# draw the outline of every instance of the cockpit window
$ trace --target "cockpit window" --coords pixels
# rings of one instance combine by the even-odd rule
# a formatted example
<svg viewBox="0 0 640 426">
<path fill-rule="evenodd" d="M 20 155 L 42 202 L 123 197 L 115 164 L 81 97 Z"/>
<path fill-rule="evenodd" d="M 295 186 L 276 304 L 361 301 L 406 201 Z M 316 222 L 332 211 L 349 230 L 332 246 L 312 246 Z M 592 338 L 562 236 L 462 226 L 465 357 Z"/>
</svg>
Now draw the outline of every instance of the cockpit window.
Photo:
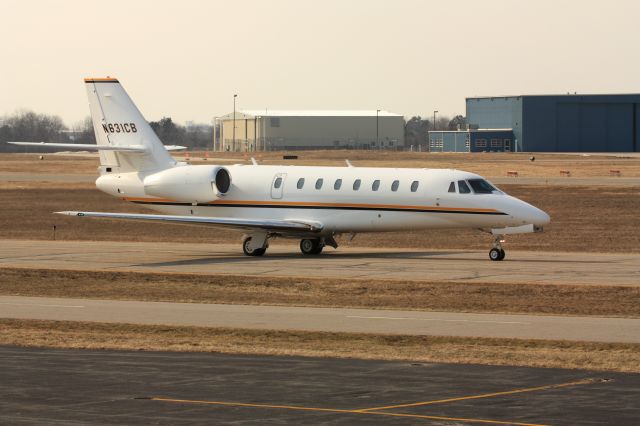
<svg viewBox="0 0 640 426">
<path fill-rule="evenodd" d="M 467 194 L 471 192 L 470 188 L 464 180 L 459 180 L 458 183 L 459 193 L 462 194 Z"/>
<path fill-rule="evenodd" d="M 451 182 L 449 186 L 448 192 L 450 193 L 454 193 L 456 192 L 455 183 L 456 182 Z"/>
<path fill-rule="evenodd" d="M 486 181 L 482 179 L 468 179 L 469 184 L 475 193 L 480 194 L 492 194 L 497 189 Z"/>
</svg>

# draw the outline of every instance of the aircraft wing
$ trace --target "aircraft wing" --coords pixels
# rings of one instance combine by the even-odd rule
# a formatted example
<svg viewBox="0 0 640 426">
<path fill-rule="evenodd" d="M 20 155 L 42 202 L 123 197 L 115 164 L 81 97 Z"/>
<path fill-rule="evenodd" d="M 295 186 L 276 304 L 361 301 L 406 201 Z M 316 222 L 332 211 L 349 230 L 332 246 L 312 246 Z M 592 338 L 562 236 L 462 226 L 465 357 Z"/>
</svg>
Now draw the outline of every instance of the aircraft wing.
<svg viewBox="0 0 640 426">
<path fill-rule="evenodd" d="M 90 151 L 114 151 L 140 153 L 146 152 L 148 150 L 142 145 L 108 145 L 86 144 L 62 143 L 29 142 L 28 142 L 6 142 L 10 144 L 22 146 L 35 146 L 47 148 L 55 148 L 74 149 Z M 165 145 L 165 149 L 169 151 L 175 151 L 186 150 L 187 146 L 173 145 Z"/>
<path fill-rule="evenodd" d="M 323 229 L 323 225 L 319 222 L 309 221 L 285 220 L 261 219 L 247 219 L 216 217 L 186 216 L 180 215 L 131 214 L 125 213 L 89 212 L 69 211 L 55 212 L 57 214 L 80 217 L 93 217 L 113 219 L 146 220 L 165 222 L 174 222 L 186 224 L 193 224 L 208 225 L 250 230 L 255 230 L 259 229 L 267 231 L 312 232 L 318 232 Z"/>
<path fill-rule="evenodd" d="M 109 151 L 136 152 L 142 153 L 147 151 L 143 145 L 128 145 L 124 146 L 110 145 L 84 144 L 60 143 L 30 142 L 6 142 L 13 145 L 28 146 L 35 146 L 49 148 L 56 148 L 75 149 L 93 151 L 102 151 L 100 150 Z"/>
</svg>

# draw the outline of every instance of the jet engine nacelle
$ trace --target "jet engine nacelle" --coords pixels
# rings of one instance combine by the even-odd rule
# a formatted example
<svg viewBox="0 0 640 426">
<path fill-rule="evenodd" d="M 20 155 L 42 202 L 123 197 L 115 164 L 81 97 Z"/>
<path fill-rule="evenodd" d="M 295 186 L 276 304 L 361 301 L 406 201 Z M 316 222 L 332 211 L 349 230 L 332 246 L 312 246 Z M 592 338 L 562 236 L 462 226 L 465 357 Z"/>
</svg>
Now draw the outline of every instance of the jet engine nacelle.
<svg viewBox="0 0 640 426">
<path fill-rule="evenodd" d="M 183 202 L 196 203 L 209 201 L 214 198 L 223 196 L 228 192 L 231 186 L 231 177 L 229 172 L 225 167 L 208 165 L 188 165 L 164 170 L 147 176 L 143 180 L 144 190 L 147 195 Z"/>
</svg>

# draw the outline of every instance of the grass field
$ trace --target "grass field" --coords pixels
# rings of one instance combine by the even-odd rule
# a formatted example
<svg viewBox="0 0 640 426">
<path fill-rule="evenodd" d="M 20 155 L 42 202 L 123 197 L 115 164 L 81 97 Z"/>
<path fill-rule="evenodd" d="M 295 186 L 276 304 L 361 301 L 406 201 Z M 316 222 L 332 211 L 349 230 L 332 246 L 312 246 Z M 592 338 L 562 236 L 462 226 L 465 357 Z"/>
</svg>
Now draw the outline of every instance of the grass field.
<svg viewBox="0 0 640 426">
<path fill-rule="evenodd" d="M 281 330 L 265 331 L 238 329 L 136 325 L 77 322 L 0 319 L 0 345 L 65 348 L 205 352 L 372 359 L 495 365 L 510 365 L 555 368 L 569 368 L 629 372 L 640 372 L 640 345 L 510 339 L 421 336 L 400 336 L 345 333 L 300 332 Z"/>
<path fill-rule="evenodd" d="M 7 268 L 0 270 L 0 294 L 5 295 L 181 302 L 282 305 L 424 310 L 464 312 L 491 312 L 541 314 L 615 316 L 640 317 L 640 287 L 520 284 L 472 284 L 464 282 L 402 281 L 383 280 L 333 279 L 213 275 L 157 274 L 124 272 L 73 271 Z"/>
<path fill-rule="evenodd" d="M 26 182 L 5 182 L 0 188 L 0 198 L 8 208 L 0 209 L 0 228 L 3 239 L 52 239 L 52 225 L 57 224 L 57 238 L 67 240 L 99 240 L 160 241 L 219 243 L 226 242 L 240 243 L 240 234 L 233 231 L 188 225 L 175 225 L 140 222 L 72 218 L 53 215 L 53 211 L 70 210 L 127 212 L 152 212 L 137 205 L 128 203 L 100 192 L 89 184 L 73 184 Z M 640 229 L 637 225 L 637 213 L 640 209 L 640 190 L 633 187 L 575 187 L 520 185 L 502 185 L 504 190 L 547 211 L 553 219 L 542 234 L 516 235 L 507 238 L 507 249 L 604 252 L 640 252 Z M 349 244 L 353 246 L 374 247 L 456 249 L 489 249 L 492 237 L 475 230 L 420 230 L 398 233 L 360 234 Z"/>
<path fill-rule="evenodd" d="M 627 287 L 518 284 L 474 284 L 457 282 L 360 280 L 336 280 L 234 276 L 216 276 L 107 272 L 0 269 L 0 294 L 12 295 L 224 303 L 263 304 L 482 312 L 640 317 L 639 289 Z M 86 348 L 198 351 L 284 355 L 322 356 L 574 368 L 640 372 L 640 345 L 520 340 L 406 336 L 378 336 L 361 334 L 242 330 L 0 319 L 0 344 Z M 11 181 L 11 175 L 63 173 L 96 176 L 97 157 L 48 155 L 41 161 L 31 154 L 0 155 L 0 172 L 10 176 L 0 182 L 0 224 L 1 238 L 43 240 L 52 238 L 52 225 L 57 225 L 56 239 L 106 241 L 162 241 L 216 243 L 237 242 L 239 249 L 240 235 L 231 231 L 193 226 L 70 218 L 50 214 L 60 210 L 85 210 L 131 212 L 151 212 L 97 191 L 91 183 L 39 182 Z M 640 252 L 640 229 L 637 225 L 637 213 L 640 209 L 640 189 L 630 186 L 615 186 L 610 183 L 606 186 L 504 185 L 500 188 L 547 211 L 553 219 L 542 234 L 508 237 L 506 249 L 588 252 Z M 472 171 L 488 177 L 504 176 L 507 170 L 517 170 L 521 176 L 557 178 L 560 170 L 570 170 L 573 177 L 607 177 L 610 169 L 620 170 L 623 176 L 640 177 L 640 158 L 537 154 L 534 162 L 529 161 L 530 154 L 440 154 L 355 151 L 296 152 L 301 158 L 288 163 L 343 166 L 344 157 L 361 166 L 406 167 L 449 167 Z M 485 250 L 491 245 L 491 237 L 473 230 L 438 230 L 358 235 L 350 246 Z M 222 164 L 245 162 L 245 156 L 237 153 L 220 154 Z M 282 153 L 263 153 L 260 160 L 267 164 L 282 164 Z"/>
<path fill-rule="evenodd" d="M 598 155 L 589 155 L 510 153 L 429 153 L 386 151 L 357 151 L 330 150 L 326 151 L 267 152 L 261 153 L 210 153 L 210 159 L 203 161 L 203 152 L 189 154 L 192 164 L 220 164 L 247 163 L 252 155 L 263 164 L 346 166 L 344 160 L 348 159 L 357 166 L 378 167 L 453 168 L 464 170 L 480 174 L 486 177 L 505 177 L 507 171 L 517 170 L 520 176 L 529 177 L 560 177 L 560 170 L 569 170 L 574 177 L 588 177 L 609 176 L 610 169 L 619 170 L 622 176 L 631 177 L 640 177 L 640 157 L 618 157 Z M 44 154 L 44 160 L 38 160 L 40 154 L 0 154 L 0 172 L 27 172 L 51 174 L 59 173 L 72 174 L 97 174 L 98 158 L 94 155 L 76 155 Z M 296 160 L 282 160 L 283 154 L 294 154 L 300 157 Z M 177 154 L 176 159 L 184 160 L 184 154 Z M 535 161 L 530 161 L 531 155 L 535 155 Z"/>
</svg>

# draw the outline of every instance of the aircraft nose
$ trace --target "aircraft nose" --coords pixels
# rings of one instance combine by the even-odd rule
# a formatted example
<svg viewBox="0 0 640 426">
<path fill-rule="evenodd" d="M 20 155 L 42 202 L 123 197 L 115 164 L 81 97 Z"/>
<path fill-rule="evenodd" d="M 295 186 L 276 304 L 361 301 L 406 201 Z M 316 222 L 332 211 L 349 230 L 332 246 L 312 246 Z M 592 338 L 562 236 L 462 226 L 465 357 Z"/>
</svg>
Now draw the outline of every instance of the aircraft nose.
<svg viewBox="0 0 640 426">
<path fill-rule="evenodd" d="M 528 205 L 527 211 L 525 215 L 527 223 L 531 223 L 535 225 L 540 226 L 550 223 L 550 217 L 547 213 L 542 210 L 530 205 Z"/>
</svg>

